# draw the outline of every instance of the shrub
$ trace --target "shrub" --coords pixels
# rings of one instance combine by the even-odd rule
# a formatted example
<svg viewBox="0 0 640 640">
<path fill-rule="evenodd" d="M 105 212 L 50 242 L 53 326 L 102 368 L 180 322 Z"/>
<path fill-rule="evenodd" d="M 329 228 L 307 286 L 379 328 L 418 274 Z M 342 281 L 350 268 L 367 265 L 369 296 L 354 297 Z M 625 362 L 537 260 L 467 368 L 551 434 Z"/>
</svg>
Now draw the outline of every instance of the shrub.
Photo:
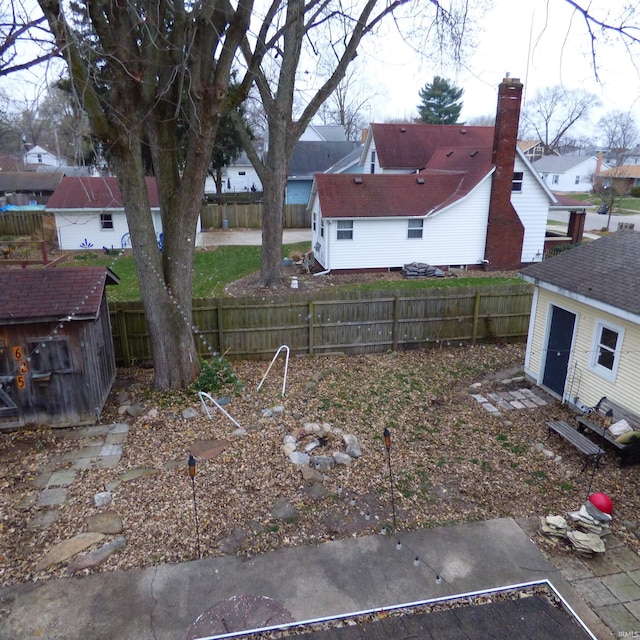
<svg viewBox="0 0 640 640">
<path fill-rule="evenodd" d="M 633 186 L 630 191 L 630 195 L 633 197 L 640 198 L 640 186 Z"/>
<path fill-rule="evenodd" d="M 202 391 L 207 393 L 220 391 L 224 386 L 231 385 L 237 390 L 242 385 L 232 370 L 229 361 L 222 356 L 218 355 L 210 359 L 201 361 L 201 370 L 199 375 L 192 385 L 193 390 L 197 392 Z"/>
</svg>

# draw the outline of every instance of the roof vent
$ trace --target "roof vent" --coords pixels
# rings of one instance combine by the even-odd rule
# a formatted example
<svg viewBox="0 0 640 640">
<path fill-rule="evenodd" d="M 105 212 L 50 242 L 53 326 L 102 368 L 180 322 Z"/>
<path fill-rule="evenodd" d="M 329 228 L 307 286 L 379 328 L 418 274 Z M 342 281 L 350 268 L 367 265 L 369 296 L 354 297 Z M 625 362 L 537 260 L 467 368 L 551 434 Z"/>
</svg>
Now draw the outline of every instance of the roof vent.
<svg viewBox="0 0 640 640">
<path fill-rule="evenodd" d="M 461 134 L 463 135 L 467 133 L 467 130 L 465 128 L 461 128 L 460 131 Z"/>
<path fill-rule="evenodd" d="M 355 177 L 354 179 L 354 183 L 357 184 L 362 184 L 362 178 L 360 177 Z"/>
<path fill-rule="evenodd" d="M 478 153 L 477 149 L 476 151 L 475 149 L 474 151 L 470 153 L 470 157 L 475 157 Z"/>
<path fill-rule="evenodd" d="M 400 132 L 402 133 L 406 133 L 407 130 L 406 127 L 401 126 L 399 129 Z"/>
<path fill-rule="evenodd" d="M 417 178 L 416 179 L 416 183 L 420 185 L 423 185 L 425 182 L 424 178 L 419 177 Z"/>
<path fill-rule="evenodd" d="M 449 157 L 454 154 L 453 150 L 451 150 L 446 153 L 447 158 L 448 157 Z"/>
</svg>

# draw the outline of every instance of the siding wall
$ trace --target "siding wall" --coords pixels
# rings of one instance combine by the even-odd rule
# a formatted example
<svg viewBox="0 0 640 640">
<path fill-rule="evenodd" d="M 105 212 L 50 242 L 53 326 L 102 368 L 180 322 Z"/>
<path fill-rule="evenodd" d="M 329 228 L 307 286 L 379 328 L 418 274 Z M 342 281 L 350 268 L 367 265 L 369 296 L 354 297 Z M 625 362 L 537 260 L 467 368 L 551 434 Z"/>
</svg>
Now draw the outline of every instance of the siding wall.
<svg viewBox="0 0 640 640">
<path fill-rule="evenodd" d="M 535 324 L 531 332 L 528 357 L 525 370 L 539 383 L 542 379 L 544 360 L 544 350 L 547 332 L 548 317 L 552 303 L 576 314 L 574 350 L 570 357 L 568 375 L 565 393 L 568 398 L 578 398 L 577 402 L 593 407 L 601 397 L 605 396 L 635 413 L 640 413 L 640 397 L 637 392 L 637 383 L 640 366 L 640 325 L 620 318 L 612 313 L 605 312 L 553 292 L 538 288 L 537 304 L 532 319 Z M 596 327 L 600 321 L 622 328 L 624 333 L 619 364 L 615 380 L 609 381 L 599 375 L 590 368 L 593 352 Z"/>
</svg>

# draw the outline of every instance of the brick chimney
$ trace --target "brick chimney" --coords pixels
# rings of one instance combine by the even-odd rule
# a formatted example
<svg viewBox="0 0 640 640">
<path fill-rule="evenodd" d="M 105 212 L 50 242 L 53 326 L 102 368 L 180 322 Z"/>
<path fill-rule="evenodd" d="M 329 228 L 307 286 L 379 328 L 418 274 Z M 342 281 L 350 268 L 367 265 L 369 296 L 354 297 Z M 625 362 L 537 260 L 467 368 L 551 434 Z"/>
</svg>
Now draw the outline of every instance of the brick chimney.
<svg viewBox="0 0 640 640">
<path fill-rule="evenodd" d="M 520 267 L 524 232 L 524 227 L 511 203 L 511 198 L 519 121 L 523 85 L 519 79 L 506 77 L 499 86 L 497 112 L 494 133 L 492 161 L 495 166 L 492 184 L 485 251 L 485 258 L 489 270 L 512 269 Z"/>
</svg>

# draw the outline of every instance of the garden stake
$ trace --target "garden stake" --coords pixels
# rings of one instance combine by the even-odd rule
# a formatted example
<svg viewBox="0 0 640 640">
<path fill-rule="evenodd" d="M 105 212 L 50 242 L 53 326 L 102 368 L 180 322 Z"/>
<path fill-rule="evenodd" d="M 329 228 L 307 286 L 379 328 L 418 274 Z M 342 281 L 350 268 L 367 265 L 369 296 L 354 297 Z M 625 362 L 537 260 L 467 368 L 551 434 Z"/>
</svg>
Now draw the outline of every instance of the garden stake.
<svg viewBox="0 0 640 640">
<path fill-rule="evenodd" d="M 384 441 L 387 454 L 390 481 L 391 491 L 391 498 L 393 521 L 394 530 L 397 530 L 396 523 L 396 517 L 394 495 L 393 477 L 392 472 L 390 453 L 391 443 L 391 435 L 389 429 L 385 427 L 384 432 Z"/>
<path fill-rule="evenodd" d="M 200 542 L 199 537 L 199 524 L 198 519 L 196 498 L 195 485 L 196 465 L 196 461 L 194 457 L 190 454 L 188 462 L 188 466 L 189 474 L 192 483 L 193 499 L 194 510 L 196 530 L 196 538 L 197 546 L 198 558 L 201 558 Z"/>
</svg>

